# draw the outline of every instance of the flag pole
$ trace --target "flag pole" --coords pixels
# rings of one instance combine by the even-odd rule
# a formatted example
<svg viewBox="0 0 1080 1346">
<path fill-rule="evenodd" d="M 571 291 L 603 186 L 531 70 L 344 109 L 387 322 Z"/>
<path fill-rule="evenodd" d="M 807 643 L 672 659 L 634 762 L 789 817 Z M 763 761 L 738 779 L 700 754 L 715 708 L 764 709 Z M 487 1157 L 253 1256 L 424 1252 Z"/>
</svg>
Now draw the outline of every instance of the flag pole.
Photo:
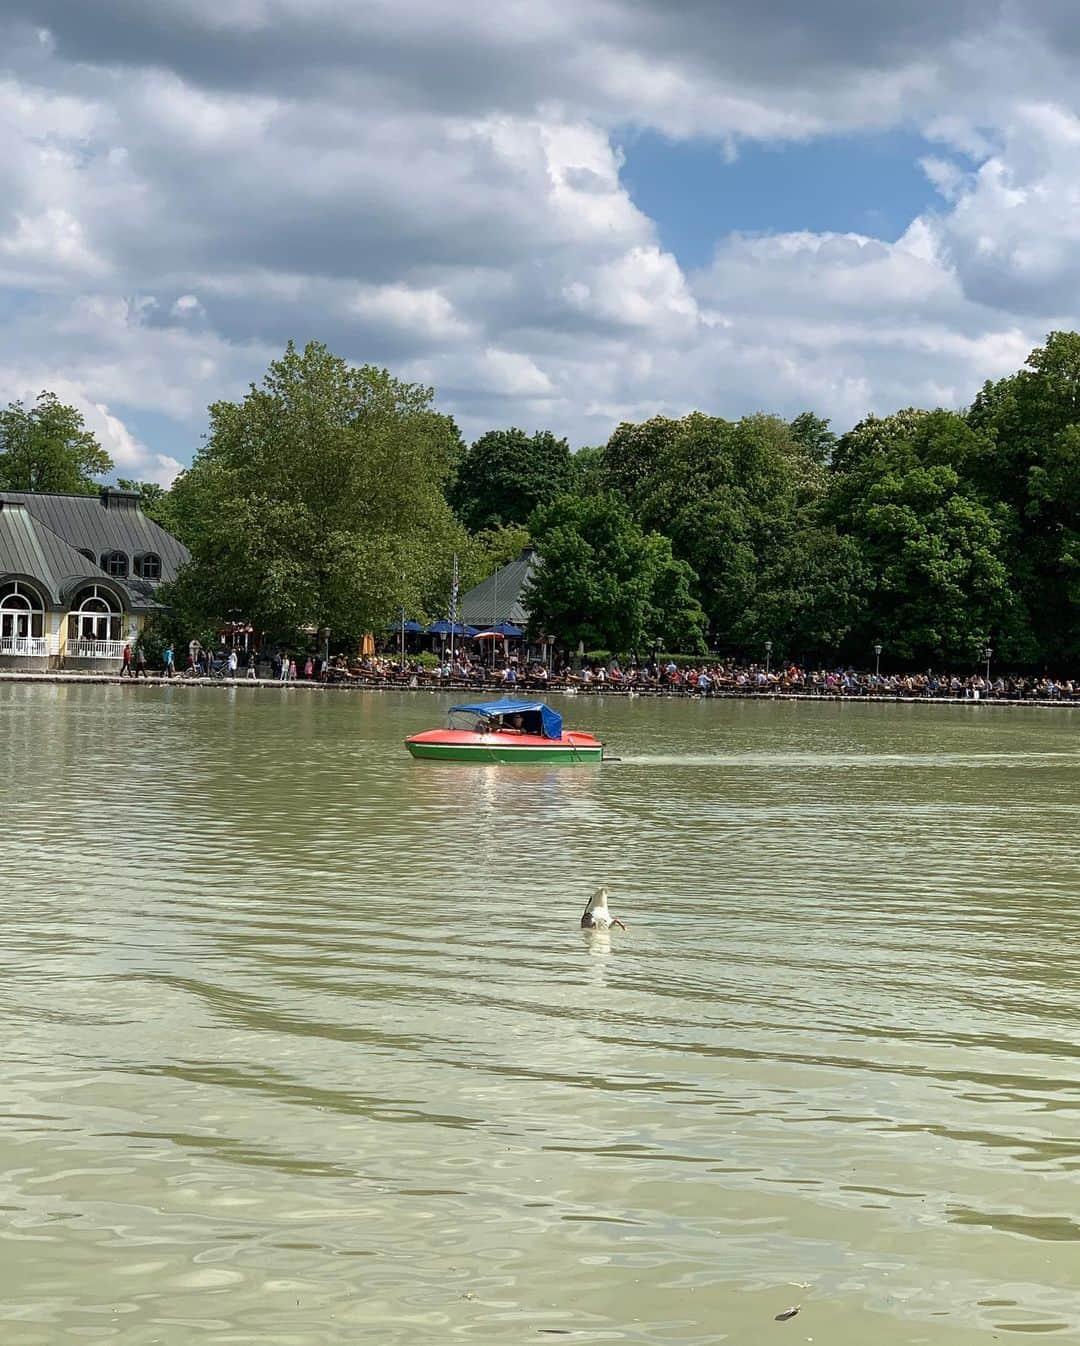
<svg viewBox="0 0 1080 1346">
<path fill-rule="evenodd" d="M 459 573 L 458 556 L 455 552 L 453 559 L 453 566 L 450 609 L 450 651 L 451 677 L 454 661 L 454 642 L 458 601 Z"/>
<path fill-rule="evenodd" d="M 493 621 L 491 626 L 494 628 L 499 624 L 498 605 L 498 594 L 499 566 L 496 566 L 494 577 Z M 491 653 L 491 667 L 494 671 L 495 663 L 495 642 L 492 640 Z"/>
</svg>

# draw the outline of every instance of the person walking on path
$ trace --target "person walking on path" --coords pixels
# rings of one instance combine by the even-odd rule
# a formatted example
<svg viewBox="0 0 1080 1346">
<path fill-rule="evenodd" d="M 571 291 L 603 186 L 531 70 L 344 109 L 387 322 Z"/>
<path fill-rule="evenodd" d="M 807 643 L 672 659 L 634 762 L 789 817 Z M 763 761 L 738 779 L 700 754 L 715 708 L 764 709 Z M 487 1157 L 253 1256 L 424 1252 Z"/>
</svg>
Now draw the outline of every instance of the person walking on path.
<svg viewBox="0 0 1080 1346">
<path fill-rule="evenodd" d="M 238 655 L 236 649 L 231 649 L 228 656 L 228 676 L 235 679 L 238 667 Z"/>
<path fill-rule="evenodd" d="M 280 679 L 283 683 L 289 681 L 289 658 L 287 652 L 282 652 L 281 658 Z"/>
<path fill-rule="evenodd" d="M 246 678 L 250 680 L 257 680 L 257 657 L 254 649 L 248 649 L 246 663 L 247 669 L 246 674 Z"/>
<path fill-rule="evenodd" d="M 145 653 L 140 643 L 135 653 L 135 677 L 147 677 Z"/>
<path fill-rule="evenodd" d="M 170 643 L 165 649 L 163 659 L 163 677 L 171 678 L 175 675 L 174 652 Z"/>
<path fill-rule="evenodd" d="M 132 650 L 130 644 L 126 643 L 123 650 L 122 659 L 121 677 L 127 676 L 129 678 L 133 676 L 132 665 Z"/>
</svg>

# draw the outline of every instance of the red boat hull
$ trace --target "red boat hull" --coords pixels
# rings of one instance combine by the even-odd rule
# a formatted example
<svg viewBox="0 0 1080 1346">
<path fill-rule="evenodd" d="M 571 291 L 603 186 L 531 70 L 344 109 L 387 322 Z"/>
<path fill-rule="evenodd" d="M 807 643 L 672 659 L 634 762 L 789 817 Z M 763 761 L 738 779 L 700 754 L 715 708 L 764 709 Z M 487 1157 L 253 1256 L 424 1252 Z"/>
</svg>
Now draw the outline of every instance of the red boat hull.
<svg viewBox="0 0 1080 1346">
<path fill-rule="evenodd" d="M 536 735 L 503 731 L 486 733 L 451 729 L 436 729 L 413 735 L 406 739 L 406 746 L 413 757 L 435 760 L 517 763 L 538 763 L 584 764 L 601 761 L 604 744 L 589 733 L 565 732 L 558 740 Z"/>
</svg>

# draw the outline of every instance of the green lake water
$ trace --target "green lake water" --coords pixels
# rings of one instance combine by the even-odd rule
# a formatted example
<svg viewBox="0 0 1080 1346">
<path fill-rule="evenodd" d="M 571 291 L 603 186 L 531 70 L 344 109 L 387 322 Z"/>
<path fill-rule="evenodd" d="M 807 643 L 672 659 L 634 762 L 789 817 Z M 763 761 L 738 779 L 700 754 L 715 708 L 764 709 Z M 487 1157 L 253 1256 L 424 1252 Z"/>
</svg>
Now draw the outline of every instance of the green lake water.
<svg viewBox="0 0 1080 1346">
<path fill-rule="evenodd" d="M 442 721 L 447 700 L 420 694 L 5 684 L 0 687 L 0 1344 L 104 1342 L 126 1346 L 513 1343 L 963 1345 L 1039 1336 L 1080 1342 L 1080 717 L 1066 710 L 559 699 L 569 726 L 599 732 L 623 760 L 597 769 L 484 767 L 411 761 L 401 739 Z M 590 938 L 577 927 L 587 895 L 603 881 L 629 930 Z"/>
</svg>

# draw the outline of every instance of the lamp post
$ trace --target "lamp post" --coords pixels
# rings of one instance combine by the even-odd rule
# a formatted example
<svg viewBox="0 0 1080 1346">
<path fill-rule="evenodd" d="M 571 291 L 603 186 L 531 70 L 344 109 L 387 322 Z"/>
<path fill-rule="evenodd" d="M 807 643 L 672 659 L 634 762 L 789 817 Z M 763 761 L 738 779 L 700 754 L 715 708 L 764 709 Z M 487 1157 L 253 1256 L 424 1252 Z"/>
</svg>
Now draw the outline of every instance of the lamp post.
<svg viewBox="0 0 1080 1346">
<path fill-rule="evenodd" d="M 401 666 L 403 673 L 405 668 L 405 652 L 406 642 L 405 635 L 406 609 L 403 602 L 400 611 L 400 636 L 401 658 Z M 406 571 L 401 571 L 401 578 L 403 589 L 406 582 Z"/>
<path fill-rule="evenodd" d="M 546 665 L 550 676 L 552 669 L 552 661 L 553 647 L 555 639 L 554 636 L 549 634 L 545 637 L 547 656 Z"/>
<path fill-rule="evenodd" d="M 330 627 L 323 627 L 320 633 L 323 638 L 324 648 L 323 658 L 324 660 L 324 670 L 329 670 L 329 649 Z"/>
<path fill-rule="evenodd" d="M 873 651 L 875 655 L 875 682 L 879 681 L 880 671 L 880 657 L 882 650 L 882 645 L 878 643 L 873 646 Z"/>
<path fill-rule="evenodd" d="M 661 681 L 660 659 L 661 641 L 658 636 L 653 643 L 653 662 L 657 686 Z"/>
<path fill-rule="evenodd" d="M 773 644 L 771 640 L 767 640 L 764 644 L 766 655 L 766 676 L 768 676 L 770 672 L 771 662 L 771 655 Z"/>
<path fill-rule="evenodd" d="M 987 643 L 983 652 L 986 666 L 986 685 L 987 695 L 989 695 L 990 687 L 990 663 L 993 652 L 991 646 Z"/>
</svg>

